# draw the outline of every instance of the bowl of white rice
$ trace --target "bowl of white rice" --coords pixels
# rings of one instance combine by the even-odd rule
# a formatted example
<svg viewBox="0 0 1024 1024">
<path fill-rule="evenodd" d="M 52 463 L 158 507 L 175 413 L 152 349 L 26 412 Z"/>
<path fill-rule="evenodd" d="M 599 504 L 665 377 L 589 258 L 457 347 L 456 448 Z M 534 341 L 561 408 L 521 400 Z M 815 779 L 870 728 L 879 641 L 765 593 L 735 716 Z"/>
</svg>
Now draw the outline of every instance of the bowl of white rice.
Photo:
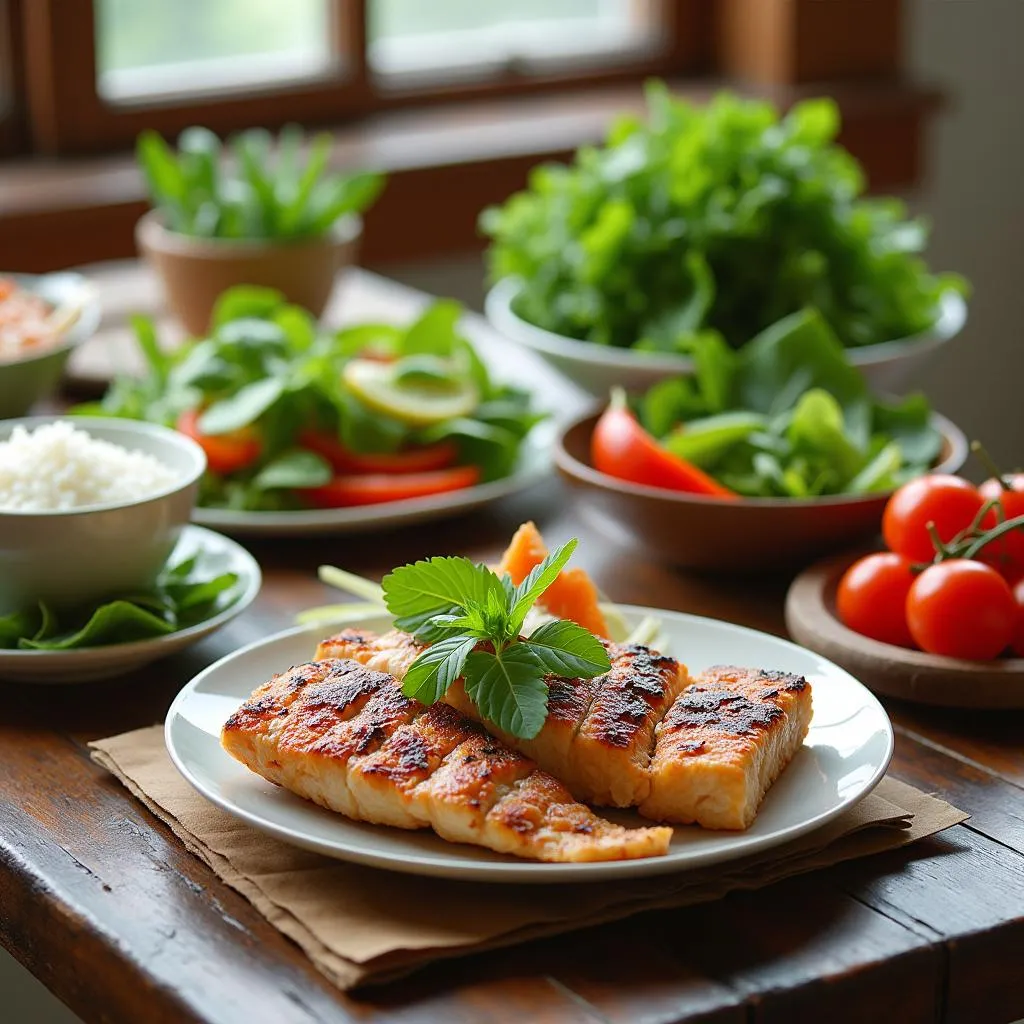
<svg viewBox="0 0 1024 1024">
<path fill-rule="evenodd" d="M 200 446 L 175 430 L 137 421 L 83 417 L 32 417 L 0 421 L 0 616 L 43 601 L 54 607 L 72 607 L 111 597 L 149 591 L 190 518 L 206 460 Z"/>
</svg>

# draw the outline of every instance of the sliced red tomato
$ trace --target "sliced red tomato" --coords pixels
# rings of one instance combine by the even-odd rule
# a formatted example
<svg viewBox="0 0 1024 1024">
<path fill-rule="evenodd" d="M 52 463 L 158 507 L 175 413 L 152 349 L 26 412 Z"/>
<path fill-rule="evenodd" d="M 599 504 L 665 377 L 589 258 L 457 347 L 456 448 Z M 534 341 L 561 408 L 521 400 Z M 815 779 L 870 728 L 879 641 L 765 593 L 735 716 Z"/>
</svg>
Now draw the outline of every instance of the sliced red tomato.
<svg viewBox="0 0 1024 1024">
<path fill-rule="evenodd" d="M 357 453 L 348 448 L 337 438 L 326 434 L 307 431 L 300 435 L 300 445 L 324 457 L 339 474 L 379 473 L 384 474 L 405 474 L 427 472 L 448 468 L 454 464 L 458 456 L 458 450 L 454 442 L 444 441 L 431 445 L 412 448 L 392 453 Z"/>
<path fill-rule="evenodd" d="M 220 475 L 228 475 L 252 465 L 261 456 L 262 446 L 258 433 L 253 428 L 246 428 L 226 434 L 212 435 L 203 434 L 198 427 L 201 410 L 194 409 L 186 411 L 179 416 L 176 426 L 179 431 L 197 442 L 205 452 L 209 470 Z"/>
<path fill-rule="evenodd" d="M 394 474 L 382 473 L 339 475 L 323 486 L 300 491 L 310 504 L 320 508 L 332 508 L 380 504 L 461 490 L 476 485 L 480 479 L 480 470 L 474 466 L 462 466 L 427 472 Z"/>
<path fill-rule="evenodd" d="M 624 391 L 614 388 L 610 404 L 595 426 L 591 441 L 591 456 L 594 467 L 599 471 L 622 480 L 651 487 L 734 500 L 740 496 L 715 480 L 698 467 L 666 451 L 639 423 L 627 407 Z"/>
</svg>

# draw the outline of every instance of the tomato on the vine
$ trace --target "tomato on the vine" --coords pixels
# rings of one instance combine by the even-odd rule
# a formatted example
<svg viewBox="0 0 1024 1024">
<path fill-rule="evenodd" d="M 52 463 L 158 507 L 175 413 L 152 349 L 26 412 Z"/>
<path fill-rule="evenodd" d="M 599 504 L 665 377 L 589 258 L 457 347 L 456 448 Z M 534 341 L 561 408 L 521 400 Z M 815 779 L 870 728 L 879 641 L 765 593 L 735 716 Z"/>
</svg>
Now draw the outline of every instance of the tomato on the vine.
<svg viewBox="0 0 1024 1024">
<path fill-rule="evenodd" d="M 984 529 L 992 529 L 1000 522 L 1024 515 L 1024 474 L 1017 473 L 999 479 L 993 478 L 986 481 L 979 487 L 979 492 L 986 501 L 998 500 L 1001 506 L 1002 515 L 997 514 L 997 509 L 992 509 L 986 515 L 982 524 Z M 1024 527 L 1013 531 L 985 546 L 978 556 L 982 560 L 992 565 L 1008 577 L 1012 577 L 1024 571 Z M 1009 489 L 1003 486 L 1002 479 L 1009 485 Z"/>
<path fill-rule="evenodd" d="M 936 554 L 928 527 L 931 522 L 942 542 L 947 542 L 972 524 L 986 501 L 975 487 L 959 477 L 943 474 L 932 474 L 915 479 L 903 485 L 890 498 L 884 511 L 882 529 L 886 545 L 893 551 L 917 563 L 931 562 Z"/>
<path fill-rule="evenodd" d="M 998 657 L 1013 641 L 1019 610 L 1009 584 L 996 570 L 980 562 L 964 559 L 952 559 L 927 567 L 913 582 L 906 600 L 906 617 L 911 635 L 922 650 L 935 654 L 974 660 L 986 660 Z"/>
<path fill-rule="evenodd" d="M 914 647 L 914 642 L 906 621 L 906 600 L 914 580 L 910 561 L 890 551 L 865 556 L 853 564 L 844 574 L 838 586 L 836 601 L 840 620 L 849 628 L 860 634 L 882 642 L 904 647 Z"/>
</svg>

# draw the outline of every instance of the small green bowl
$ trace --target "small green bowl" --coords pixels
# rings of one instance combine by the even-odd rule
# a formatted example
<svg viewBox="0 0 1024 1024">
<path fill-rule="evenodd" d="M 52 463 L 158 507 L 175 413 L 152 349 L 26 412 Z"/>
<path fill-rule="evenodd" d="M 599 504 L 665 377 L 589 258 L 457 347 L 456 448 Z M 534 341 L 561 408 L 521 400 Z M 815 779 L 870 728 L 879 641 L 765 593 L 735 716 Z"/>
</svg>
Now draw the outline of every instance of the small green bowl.
<svg viewBox="0 0 1024 1024">
<path fill-rule="evenodd" d="M 68 323 L 59 342 L 37 353 L 13 360 L 0 359 L 0 420 L 22 416 L 37 402 L 53 394 L 56 390 L 65 366 L 73 350 L 95 333 L 101 318 L 101 307 L 95 287 L 82 275 L 70 271 L 43 275 L 0 274 L 14 281 L 19 287 L 36 294 L 52 306 Z"/>
</svg>

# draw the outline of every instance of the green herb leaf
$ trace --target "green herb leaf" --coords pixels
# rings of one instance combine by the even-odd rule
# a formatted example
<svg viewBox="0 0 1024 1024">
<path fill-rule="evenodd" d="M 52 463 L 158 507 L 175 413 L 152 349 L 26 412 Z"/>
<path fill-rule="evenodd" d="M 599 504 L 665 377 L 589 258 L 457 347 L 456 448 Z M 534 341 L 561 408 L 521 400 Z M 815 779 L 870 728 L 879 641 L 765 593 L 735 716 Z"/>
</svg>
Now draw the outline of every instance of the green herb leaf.
<svg viewBox="0 0 1024 1024">
<path fill-rule="evenodd" d="M 211 320 L 211 327 L 215 329 L 234 320 L 254 318 L 269 318 L 285 301 L 282 293 L 275 289 L 251 285 L 238 285 L 222 293 L 215 304 Z"/>
<path fill-rule="evenodd" d="M 261 416 L 280 398 L 284 391 L 284 382 L 276 378 L 266 378 L 247 385 L 231 396 L 213 404 L 201 415 L 198 427 L 206 435 L 216 435 L 229 433 L 254 423 Z"/>
<path fill-rule="evenodd" d="M 384 577 L 382 584 L 387 609 L 397 618 L 424 617 L 423 621 L 433 615 L 450 613 L 453 608 L 486 607 L 489 593 L 497 593 L 504 602 L 504 588 L 495 574 L 481 564 L 475 564 L 465 558 L 436 556 L 430 559 L 399 567 Z"/>
<path fill-rule="evenodd" d="M 310 451 L 301 449 L 292 449 L 283 453 L 267 464 L 253 479 L 253 486 L 263 490 L 286 488 L 312 488 L 321 486 L 329 482 L 333 475 L 332 467 L 324 458 Z"/>
<path fill-rule="evenodd" d="M 409 329 L 403 341 L 403 352 L 407 355 L 431 355 L 443 357 L 452 357 L 456 343 L 456 326 L 462 312 L 461 304 L 453 300 L 440 300 L 433 303 L 426 311 Z"/>
<path fill-rule="evenodd" d="M 526 644 L 517 643 L 497 655 L 475 650 L 466 659 L 464 676 L 467 693 L 476 705 L 485 719 L 504 731 L 525 739 L 532 738 L 538 734 L 546 719 L 548 690 L 543 677 L 543 667 L 537 656 Z"/>
<path fill-rule="evenodd" d="M 514 600 L 509 618 L 509 628 L 513 636 L 517 635 L 529 610 L 546 589 L 553 583 L 577 547 L 579 539 L 573 538 L 560 547 L 537 565 L 530 572 L 516 588 Z"/>
<path fill-rule="evenodd" d="M 571 621 L 558 620 L 543 624 L 534 631 L 525 642 L 547 671 L 556 675 L 574 678 L 588 678 L 609 671 L 611 666 L 608 654 L 600 640 L 586 629 Z"/>
<path fill-rule="evenodd" d="M 408 670 L 402 684 L 402 691 L 406 696 L 429 705 L 441 699 L 455 680 L 461 675 L 467 658 L 478 642 L 477 638 L 458 635 L 439 640 L 417 657 Z"/>
<path fill-rule="evenodd" d="M 22 637 L 18 645 L 23 649 L 48 650 L 61 650 L 98 646 L 144 639 L 175 632 L 175 623 L 157 615 L 129 601 L 117 600 L 98 607 L 83 626 L 75 631 L 43 639 Z"/>
</svg>

